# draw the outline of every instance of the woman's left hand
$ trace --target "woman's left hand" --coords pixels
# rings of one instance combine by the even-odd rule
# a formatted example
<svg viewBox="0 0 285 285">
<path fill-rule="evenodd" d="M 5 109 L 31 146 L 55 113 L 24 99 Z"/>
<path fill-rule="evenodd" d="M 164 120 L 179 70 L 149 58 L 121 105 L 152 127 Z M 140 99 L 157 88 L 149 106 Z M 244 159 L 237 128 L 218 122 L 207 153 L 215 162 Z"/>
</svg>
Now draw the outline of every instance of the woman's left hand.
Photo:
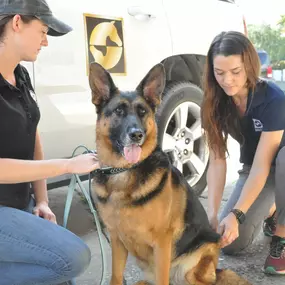
<svg viewBox="0 0 285 285">
<path fill-rule="evenodd" d="M 239 237 L 239 225 L 237 220 L 234 214 L 233 213 L 229 213 L 229 215 L 224 218 L 219 225 L 219 229 L 218 230 L 221 235 L 222 233 L 222 247 L 228 246 L 230 244 Z"/>
<path fill-rule="evenodd" d="M 39 203 L 34 207 L 33 212 L 34 215 L 41 217 L 54 223 L 57 224 L 56 217 L 55 215 L 49 207 L 47 203 L 45 202 L 41 203 Z"/>
</svg>

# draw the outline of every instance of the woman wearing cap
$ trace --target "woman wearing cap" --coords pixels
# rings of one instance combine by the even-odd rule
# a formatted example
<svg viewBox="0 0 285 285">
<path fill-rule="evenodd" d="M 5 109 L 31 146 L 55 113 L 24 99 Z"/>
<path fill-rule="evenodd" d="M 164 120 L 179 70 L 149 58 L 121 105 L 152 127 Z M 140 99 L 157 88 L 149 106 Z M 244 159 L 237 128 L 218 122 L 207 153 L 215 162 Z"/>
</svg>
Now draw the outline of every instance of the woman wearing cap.
<svg viewBox="0 0 285 285">
<path fill-rule="evenodd" d="M 264 218 L 269 215 L 271 207 L 276 201 L 276 227 L 272 228 L 270 250 L 264 265 L 264 272 L 271 274 L 285 274 L 285 134 L 285 99 L 284 92 L 274 83 L 260 79 L 260 62 L 255 48 L 246 36 L 240 33 L 231 31 L 222 33 L 216 36 L 212 43 L 208 52 L 205 79 L 205 95 L 202 110 L 202 119 L 210 149 L 210 161 L 208 173 L 209 211 L 209 217 L 213 227 L 217 229 L 218 223 L 217 216 L 225 184 L 226 172 L 227 139 L 229 134 L 240 143 L 240 162 L 244 165 L 239 172 L 239 178 L 231 195 L 221 213 L 218 230 L 222 231 L 223 251 L 228 254 L 235 254 L 247 248 L 254 240 L 260 231 Z"/>
<path fill-rule="evenodd" d="M 48 199 L 45 179 L 67 173 L 87 173 L 99 167 L 95 154 L 82 155 L 72 159 L 43 160 L 43 156 L 40 138 L 37 127 L 40 116 L 39 110 L 30 93 L 33 89 L 28 73 L 24 67 L 20 65 L 20 61 L 35 61 L 42 47 L 48 46 L 47 35 L 58 36 L 68 33 L 72 29 L 55 18 L 44 0 L 1 0 L 0 7 L 0 166 L 0 285 L 29 285 L 33 284 L 42 285 L 58 284 L 72 279 L 84 271 L 90 262 L 90 251 L 80 238 L 62 227 L 56 225 L 56 219 L 48 204 Z M 35 206 L 30 195 L 30 182 L 32 183 L 35 196 Z"/>
</svg>

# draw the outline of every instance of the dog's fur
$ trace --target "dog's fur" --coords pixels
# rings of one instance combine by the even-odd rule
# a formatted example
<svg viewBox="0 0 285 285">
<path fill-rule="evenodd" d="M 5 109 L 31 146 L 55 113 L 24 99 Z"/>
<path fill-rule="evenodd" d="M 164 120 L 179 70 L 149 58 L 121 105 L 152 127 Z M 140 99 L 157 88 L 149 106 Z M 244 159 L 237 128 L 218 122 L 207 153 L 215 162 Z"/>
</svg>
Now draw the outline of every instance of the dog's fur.
<svg viewBox="0 0 285 285">
<path fill-rule="evenodd" d="M 155 118 L 155 113 L 160 101 L 160 97 L 165 86 L 165 75 L 163 66 L 159 64 L 152 68 L 134 92 L 122 92 L 117 89 L 109 73 L 98 64 L 92 63 L 90 67 L 89 81 L 92 92 L 92 101 L 96 108 L 98 117 L 96 128 L 96 143 L 99 160 L 102 166 L 110 166 L 116 168 L 130 168 L 127 171 L 113 175 L 98 174 L 94 178 L 92 184 L 92 197 L 96 202 L 100 215 L 110 234 L 112 253 L 112 274 L 111 285 L 121 285 L 128 253 L 136 257 L 138 264 L 145 274 L 146 279 L 137 284 L 153 284 L 162 285 L 175 284 L 180 285 L 187 284 L 204 285 L 208 284 L 231 285 L 238 284 L 243 285 L 250 284 L 230 270 L 217 270 L 218 259 L 220 247 L 220 236 L 211 228 L 205 211 L 199 200 L 182 175 L 170 162 L 167 155 L 157 146 L 157 128 Z M 129 150 L 134 157 L 139 156 L 131 150 L 141 150 L 138 162 L 127 158 L 125 150 Z"/>
</svg>

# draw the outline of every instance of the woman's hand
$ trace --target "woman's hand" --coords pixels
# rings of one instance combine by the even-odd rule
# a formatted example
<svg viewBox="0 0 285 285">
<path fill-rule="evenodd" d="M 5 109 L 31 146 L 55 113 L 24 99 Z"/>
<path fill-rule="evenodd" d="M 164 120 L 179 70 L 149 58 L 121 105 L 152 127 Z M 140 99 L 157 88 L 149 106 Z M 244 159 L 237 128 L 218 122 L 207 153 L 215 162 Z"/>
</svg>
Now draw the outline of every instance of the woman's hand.
<svg viewBox="0 0 285 285">
<path fill-rule="evenodd" d="M 45 202 L 41 202 L 43 203 L 39 203 L 34 207 L 33 212 L 33 214 L 36 216 L 41 217 L 54 223 L 57 224 L 56 217 L 55 215 L 49 207 L 47 203 Z"/>
<path fill-rule="evenodd" d="M 97 154 L 91 153 L 87 154 L 85 154 L 79 155 L 68 160 L 67 165 L 67 173 L 78 174 L 82 174 L 89 173 L 94 170 L 100 167 L 99 162 L 97 156 Z"/>
<path fill-rule="evenodd" d="M 228 246 L 230 244 L 239 237 L 239 225 L 237 220 L 234 214 L 232 213 L 231 213 L 223 219 L 219 225 L 218 230 L 219 233 L 222 234 L 222 247 Z"/>
</svg>

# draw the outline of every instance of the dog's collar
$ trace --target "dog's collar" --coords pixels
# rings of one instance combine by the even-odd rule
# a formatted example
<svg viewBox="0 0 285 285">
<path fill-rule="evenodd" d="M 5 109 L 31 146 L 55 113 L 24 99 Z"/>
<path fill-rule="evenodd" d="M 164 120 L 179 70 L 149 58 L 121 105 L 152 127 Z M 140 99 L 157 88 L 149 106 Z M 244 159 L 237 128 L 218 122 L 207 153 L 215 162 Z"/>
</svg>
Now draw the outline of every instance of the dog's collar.
<svg viewBox="0 0 285 285">
<path fill-rule="evenodd" d="M 124 172 L 128 170 L 130 170 L 136 167 L 139 163 L 135 164 L 132 167 L 128 168 L 117 168 L 109 167 L 99 168 L 91 172 L 92 175 L 94 176 L 100 174 L 107 175 L 111 175 L 118 174 Z"/>
<path fill-rule="evenodd" d="M 111 175 L 120 173 L 128 170 L 132 168 L 119 168 L 107 167 L 103 167 L 105 168 L 100 168 L 95 170 L 90 173 L 93 175 L 100 174 L 107 175 Z"/>
</svg>

